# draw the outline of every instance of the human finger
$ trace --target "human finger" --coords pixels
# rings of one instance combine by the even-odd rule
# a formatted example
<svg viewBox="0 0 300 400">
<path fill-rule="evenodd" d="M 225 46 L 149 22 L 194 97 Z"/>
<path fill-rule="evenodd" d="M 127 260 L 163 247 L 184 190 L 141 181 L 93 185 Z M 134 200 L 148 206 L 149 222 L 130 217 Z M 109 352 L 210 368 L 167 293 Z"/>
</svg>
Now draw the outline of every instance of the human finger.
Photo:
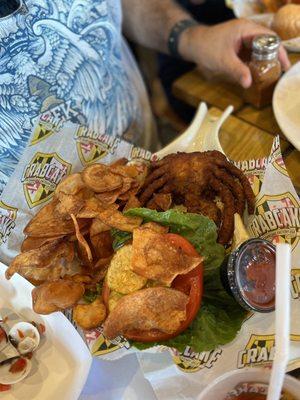
<svg viewBox="0 0 300 400">
<path fill-rule="evenodd" d="M 289 59 L 288 55 L 284 47 L 281 45 L 279 49 L 279 55 L 278 53 L 279 60 L 281 64 L 284 71 L 286 71 L 291 67 L 291 63 Z"/>
<path fill-rule="evenodd" d="M 244 88 L 246 88 L 250 87 L 252 83 L 252 79 L 250 70 L 248 66 L 244 63 L 242 61 L 235 53 L 232 53 L 230 57 L 229 56 L 227 60 L 225 60 L 225 72 L 230 80 L 235 82 L 237 83 Z"/>
</svg>

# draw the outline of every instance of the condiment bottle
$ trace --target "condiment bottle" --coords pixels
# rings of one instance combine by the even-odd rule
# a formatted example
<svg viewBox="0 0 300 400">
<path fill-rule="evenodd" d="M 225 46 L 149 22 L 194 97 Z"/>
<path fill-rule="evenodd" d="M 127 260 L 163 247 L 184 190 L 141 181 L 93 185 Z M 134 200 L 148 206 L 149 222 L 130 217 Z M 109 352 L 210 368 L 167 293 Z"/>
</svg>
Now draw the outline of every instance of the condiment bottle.
<svg viewBox="0 0 300 400">
<path fill-rule="evenodd" d="M 270 242 L 259 237 L 254 239 L 250 239 L 243 243 L 226 258 L 221 268 L 221 279 L 224 287 L 244 309 L 263 313 L 274 311 L 275 307 L 275 277 L 276 247 Z"/>
<path fill-rule="evenodd" d="M 251 61 L 249 62 L 249 66 L 252 77 L 252 84 L 250 88 L 244 90 L 244 100 L 258 108 L 260 108 L 271 104 L 274 89 L 277 82 L 281 75 L 281 66 L 278 57 L 278 52 L 280 43 L 280 39 L 275 35 L 260 35 L 255 37 L 252 43 L 252 52 Z"/>
</svg>

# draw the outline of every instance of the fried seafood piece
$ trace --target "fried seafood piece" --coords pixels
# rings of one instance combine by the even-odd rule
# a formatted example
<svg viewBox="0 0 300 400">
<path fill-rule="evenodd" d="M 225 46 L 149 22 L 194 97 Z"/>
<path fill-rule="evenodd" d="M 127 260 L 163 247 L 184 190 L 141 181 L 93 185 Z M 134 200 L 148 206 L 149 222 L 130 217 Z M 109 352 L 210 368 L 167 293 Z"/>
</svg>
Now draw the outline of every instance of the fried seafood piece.
<svg viewBox="0 0 300 400">
<path fill-rule="evenodd" d="M 80 304 L 76 305 L 73 309 L 73 318 L 77 325 L 86 330 L 94 329 L 101 325 L 104 320 L 106 316 L 106 308 L 102 301 L 101 297 L 97 297 L 96 300 L 89 304 Z"/>
<path fill-rule="evenodd" d="M 254 211 L 255 198 L 249 182 L 247 178 L 242 171 L 229 162 L 223 154 L 217 151 L 208 151 L 206 152 L 183 153 L 171 154 L 158 161 L 152 163 L 150 173 L 147 177 L 144 185 L 139 194 L 139 199 L 142 206 L 153 200 L 157 194 L 171 194 L 175 204 L 181 203 L 186 206 L 189 212 L 197 212 L 208 216 L 220 225 L 218 241 L 222 244 L 226 244 L 231 240 L 233 232 L 233 216 L 235 212 L 243 214 L 246 201 L 248 206 L 248 211 L 251 215 Z M 223 204 L 220 221 L 220 212 L 215 200 L 210 194 L 211 203 L 209 206 L 207 196 L 210 191 L 220 198 Z"/>
<path fill-rule="evenodd" d="M 165 211 L 169 210 L 172 204 L 172 195 L 168 193 L 157 193 L 159 194 L 154 194 L 152 198 L 148 201 L 147 206 L 147 208 L 153 209 L 161 211 Z"/>
<path fill-rule="evenodd" d="M 174 245 L 167 237 L 164 233 L 160 233 L 149 228 L 141 227 L 143 228 L 138 228 L 133 231 L 132 256 L 131 259 L 131 270 L 137 274 L 145 278 L 157 281 L 164 285 L 170 285 L 177 275 L 187 273 L 195 268 L 202 262 L 203 258 L 199 256 L 197 257 L 192 257 L 187 255 L 179 248 Z"/>
<path fill-rule="evenodd" d="M 37 287 L 32 290 L 32 299 L 33 309 L 36 313 L 41 314 L 49 314 L 53 312 L 63 310 L 74 306 L 82 297 L 84 293 L 85 289 L 84 285 L 80 283 L 69 280 L 57 280 L 45 283 Z"/>
<path fill-rule="evenodd" d="M 120 335 L 130 338 L 130 332 L 137 330 L 150 332 L 157 330 L 170 334 L 176 332 L 180 326 L 181 322 L 185 320 L 186 316 L 186 306 L 189 300 L 188 296 L 181 292 L 174 289 L 162 287 L 154 287 L 150 288 L 146 288 L 120 298 L 108 316 L 104 324 L 104 334 L 108 339 L 112 339 Z"/>
</svg>

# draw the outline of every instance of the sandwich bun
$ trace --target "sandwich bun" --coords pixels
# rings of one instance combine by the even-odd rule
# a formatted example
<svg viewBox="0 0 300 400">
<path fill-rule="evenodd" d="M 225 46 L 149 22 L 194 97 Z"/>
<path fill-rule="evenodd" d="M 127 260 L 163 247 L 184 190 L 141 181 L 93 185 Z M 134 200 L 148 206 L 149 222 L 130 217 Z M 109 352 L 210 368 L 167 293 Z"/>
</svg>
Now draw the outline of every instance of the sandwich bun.
<svg viewBox="0 0 300 400">
<path fill-rule="evenodd" d="M 279 35 L 281 39 L 286 40 L 292 39 L 300 36 L 300 5 L 293 4 L 289 4 L 284 6 L 278 10 L 274 17 L 272 24 L 272 29 Z"/>
</svg>

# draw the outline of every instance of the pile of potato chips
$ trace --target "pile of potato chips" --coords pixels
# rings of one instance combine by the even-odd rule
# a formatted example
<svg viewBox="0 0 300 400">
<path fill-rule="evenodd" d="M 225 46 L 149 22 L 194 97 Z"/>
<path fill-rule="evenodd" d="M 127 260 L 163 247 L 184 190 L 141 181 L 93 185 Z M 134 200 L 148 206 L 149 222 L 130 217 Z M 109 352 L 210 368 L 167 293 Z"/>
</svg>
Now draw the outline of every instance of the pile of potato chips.
<svg viewBox="0 0 300 400">
<path fill-rule="evenodd" d="M 53 199 L 36 214 L 24 229 L 26 237 L 21 246 L 21 253 L 13 261 L 7 270 L 6 276 L 9 280 L 14 273 L 18 273 L 37 286 L 33 291 L 33 308 L 38 313 L 44 314 L 72 307 L 79 302 L 86 290 L 93 290 L 104 277 L 113 254 L 111 228 L 115 228 L 123 231 L 130 232 L 141 224 L 142 220 L 136 217 L 125 216 L 122 211 L 140 205 L 136 195 L 144 182 L 148 171 L 147 164 L 142 162 L 136 163 L 127 163 L 127 159 L 121 159 L 111 165 L 94 164 L 86 168 L 81 172 L 70 175 L 57 186 Z M 91 304 L 78 304 L 74 310 L 75 319 L 84 329 L 89 329 L 100 324 L 105 317 L 105 309 L 100 297 Z M 97 317 L 89 321 L 89 313 Z"/>
</svg>

